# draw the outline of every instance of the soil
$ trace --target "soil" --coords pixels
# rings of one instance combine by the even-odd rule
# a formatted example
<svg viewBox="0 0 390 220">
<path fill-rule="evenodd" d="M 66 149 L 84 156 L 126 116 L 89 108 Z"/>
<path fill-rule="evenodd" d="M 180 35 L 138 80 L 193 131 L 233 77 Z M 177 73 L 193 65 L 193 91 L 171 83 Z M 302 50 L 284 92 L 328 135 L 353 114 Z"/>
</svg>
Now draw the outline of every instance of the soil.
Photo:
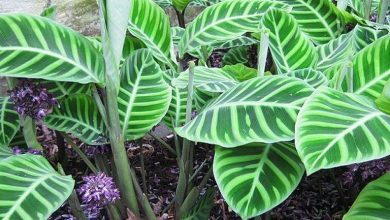
<svg viewBox="0 0 390 220">
<path fill-rule="evenodd" d="M 358 194 L 364 186 L 372 180 L 380 176 L 387 171 L 390 171 L 390 157 L 388 157 L 377 161 L 365 163 L 361 165 L 338 168 L 330 170 L 323 170 L 312 175 L 308 176 L 304 176 L 297 189 L 291 194 L 289 198 L 271 211 L 263 215 L 261 219 L 341 219 L 343 215 L 352 204 Z M 174 155 L 168 151 L 158 142 L 147 136 L 143 141 L 144 145 L 144 152 L 147 182 L 147 194 L 155 213 L 159 216 L 159 219 L 174 219 L 174 209 L 170 204 L 175 194 L 175 190 L 179 172 Z M 214 205 L 209 219 L 214 220 L 237 220 L 242 219 L 232 211 L 231 211 L 219 192 L 214 179 L 210 178 L 205 188 L 215 187 L 216 191 Z M 199 182 L 212 164 L 213 153 L 213 146 L 201 144 L 194 147 L 194 169 L 196 169 L 204 162 L 206 164 L 199 173 L 194 182 Z M 76 181 L 76 189 L 80 183 L 81 176 L 88 174 L 90 172 L 81 159 L 77 156 L 73 150 L 66 148 L 67 162 L 66 169 L 68 174 L 72 174 Z M 58 159 L 58 148 L 56 144 L 55 134 L 51 131 L 45 128 L 38 131 L 41 135 L 39 138 L 45 147 L 45 154 L 54 164 Z M 133 142 L 127 143 L 128 154 L 132 166 L 136 171 L 139 180 L 141 180 L 141 169 L 139 156 L 140 152 L 140 148 Z M 61 209 L 52 215 L 51 219 L 71 219 L 69 214 L 70 212 L 68 205 L 64 204 Z M 166 142 L 172 145 L 174 140 L 165 138 Z M 103 211 L 100 219 L 108 219 Z M 104 155 L 110 157 L 110 154 Z"/>
</svg>

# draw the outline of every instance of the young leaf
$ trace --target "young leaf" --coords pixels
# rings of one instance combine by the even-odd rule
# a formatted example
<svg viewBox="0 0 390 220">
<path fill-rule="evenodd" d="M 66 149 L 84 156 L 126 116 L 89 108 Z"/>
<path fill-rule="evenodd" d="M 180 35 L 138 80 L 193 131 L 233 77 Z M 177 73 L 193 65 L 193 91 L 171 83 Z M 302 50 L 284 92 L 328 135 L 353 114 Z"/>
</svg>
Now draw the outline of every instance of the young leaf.
<svg viewBox="0 0 390 220">
<path fill-rule="evenodd" d="M 353 60 L 353 90 L 355 93 L 364 95 L 369 97 L 375 99 L 379 97 L 386 83 L 390 78 L 390 36 L 385 36 L 376 41 L 372 44 L 360 51 Z"/>
<path fill-rule="evenodd" d="M 325 169 L 382 158 L 390 154 L 390 116 L 378 110 L 373 102 L 366 97 L 350 93 L 345 93 L 329 88 L 322 87 L 318 90 L 306 101 L 299 114 L 296 124 L 296 132 L 295 141 L 297 150 L 304 164 L 309 175 L 321 169 Z"/>
<path fill-rule="evenodd" d="M 106 128 L 96 105 L 92 97 L 87 95 L 80 94 L 78 95 L 72 96 L 63 100 L 59 108 L 55 108 L 53 112 L 46 117 L 44 121 L 47 126 L 52 129 L 64 132 L 68 132 L 72 134 L 84 142 L 90 145 L 99 145 L 107 143 L 107 139 L 105 136 Z"/>
<path fill-rule="evenodd" d="M 8 147 L 11 141 L 16 134 L 19 130 L 20 126 L 18 113 L 13 109 L 13 104 L 10 102 L 9 97 L 0 97 L 0 105 L 1 109 L 0 116 L 1 120 L 0 121 L 0 148 L 3 147 Z"/>
<path fill-rule="evenodd" d="M 308 68 L 309 69 L 304 69 L 296 70 L 286 74 L 286 76 L 288 76 L 301 79 L 310 85 L 314 88 L 317 88 L 321 86 L 322 85 L 326 85 L 328 84 L 328 80 L 325 75 L 318 71 Z"/>
<path fill-rule="evenodd" d="M 316 64 L 318 58 L 313 44 L 300 29 L 294 17 L 283 11 L 278 9 L 270 9 L 261 20 L 261 25 L 269 30 L 270 40 L 270 47 L 272 56 L 277 68 L 278 73 L 286 73 L 294 70 L 312 67 Z"/>
<path fill-rule="evenodd" d="M 240 82 L 242 82 L 253 78 L 258 76 L 258 72 L 257 69 L 250 68 L 241 63 L 233 65 L 226 65 L 221 69 L 226 72 Z"/>
<path fill-rule="evenodd" d="M 148 48 L 152 50 L 153 56 L 162 62 L 172 67 L 175 62 L 174 58 L 171 53 L 172 42 L 171 38 L 169 17 L 165 13 L 157 4 L 150 0 L 132 0 L 131 3 L 131 9 L 128 29 L 131 34 L 143 41 Z M 157 25 L 150 25 L 155 24 Z"/>
<path fill-rule="evenodd" d="M 260 19 L 267 10 L 272 7 L 283 8 L 288 7 L 284 4 L 273 1 L 251 0 L 227 0 L 207 8 L 192 22 L 188 26 L 185 31 L 185 33 L 179 44 L 179 54 L 181 58 L 186 52 L 191 51 L 202 46 L 206 46 L 216 42 L 224 42 L 228 40 L 234 39 L 242 35 L 247 32 L 256 32 L 259 30 L 258 23 Z"/>
<path fill-rule="evenodd" d="M 190 140 L 194 141 L 220 145 L 226 147 L 233 147 L 253 142 L 259 142 L 272 143 L 282 141 L 288 141 L 294 139 L 294 126 L 297 115 L 306 98 L 312 93 L 312 88 L 306 83 L 301 80 L 283 76 L 269 76 L 265 77 L 252 79 L 241 83 L 224 93 L 207 105 L 194 120 L 182 127 L 174 129 L 179 135 Z"/>
<path fill-rule="evenodd" d="M 344 220 L 369 219 L 390 219 L 390 173 L 387 173 L 378 179 L 370 183 L 362 190 L 350 209 L 343 217 Z"/>
<path fill-rule="evenodd" d="M 121 83 L 118 96 L 118 102 L 119 114 L 122 130 L 126 140 L 134 140 L 141 137 L 161 121 L 168 110 L 170 101 L 172 96 L 170 86 L 166 84 L 163 78 L 163 72 L 153 58 L 151 49 L 140 49 L 131 54 L 127 59 L 121 70 Z"/>
<path fill-rule="evenodd" d="M 31 78 L 36 78 L 57 81 L 75 82 L 84 84 L 93 82 L 103 84 L 104 82 L 104 64 L 102 55 L 98 52 L 86 38 L 74 31 L 57 23 L 48 19 L 36 16 L 17 14 L 4 14 L 0 16 L 0 76 Z"/>
<path fill-rule="evenodd" d="M 354 53 L 353 42 L 353 34 L 344 34 L 337 38 L 332 40 L 327 43 L 323 45 L 318 46 L 316 49 L 319 59 L 316 69 L 320 71 L 324 71 L 338 64 L 343 64 L 350 61 L 349 60 Z"/>
<path fill-rule="evenodd" d="M 30 154 L 23 154 L 25 155 L 12 156 L 0 161 L 0 193 L 0 218 L 5 220 L 10 219 L 46 219 L 64 203 L 71 193 L 74 185 L 74 181 L 71 176 L 62 176 L 55 171 L 44 157 Z"/>
<path fill-rule="evenodd" d="M 248 63 L 248 54 L 247 56 L 248 51 L 248 47 L 244 46 L 240 47 L 236 47 L 229 50 L 224 56 L 222 61 L 223 65 L 233 65 L 241 63 L 244 64 Z"/>
<path fill-rule="evenodd" d="M 194 70 L 194 87 L 208 92 L 216 92 L 218 93 L 226 91 L 238 84 L 238 81 L 232 76 L 226 72 L 221 69 L 217 68 L 209 68 L 200 66 L 196 66 Z M 187 71 L 181 73 L 178 78 L 172 80 L 173 86 L 177 86 L 179 88 L 186 88 L 188 84 L 189 73 L 187 69 Z"/>
<path fill-rule="evenodd" d="M 294 191 L 301 179 L 304 173 L 304 168 L 294 148 L 294 145 L 289 143 L 276 143 L 272 144 L 252 143 L 253 144 L 232 148 L 216 147 L 214 162 L 213 166 L 215 179 L 222 194 L 229 206 L 244 219 L 248 219 L 259 215 L 273 208 L 282 202 Z"/>
<path fill-rule="evenodd" d="M 344 19 L 341 13 L 337 8 L 331 1 L 327 0 L 317 0 L 313 1 L 301 0 L 277 0 L 292 6 L 292 9 L 290 13 L 297 21 L 299 25 L 301 30 L 307 34 L 316 44 L 323 44 L 328 42 L 333 39 L 337 38 L 344 30 Z"/>
</svg>

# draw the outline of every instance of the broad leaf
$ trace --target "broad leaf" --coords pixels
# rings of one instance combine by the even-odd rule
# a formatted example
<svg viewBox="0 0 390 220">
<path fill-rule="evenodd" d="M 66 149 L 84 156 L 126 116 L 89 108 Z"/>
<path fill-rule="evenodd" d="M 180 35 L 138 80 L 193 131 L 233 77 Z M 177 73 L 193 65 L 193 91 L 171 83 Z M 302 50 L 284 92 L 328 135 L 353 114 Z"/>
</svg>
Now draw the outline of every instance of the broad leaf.
<svg viewBox="0 0 390 220">
<path fill-rule="evenodd" d="M 344 215 L 343 220 L 372 219 L 390 219 L 390 171 L 381 177 L 374 181 L 370 183 L 362 190 L 357 198 L 348 212 Z"/>
<path fill-rule="evenodd" d="M 294 126 L 297 115 L 306 98 L 312 93 L 312 88 L 306 83 L 299 79 L 283 76 L 268 76 L 266 77 L 253 79 L 243 82 L 224 93 L 207 105 L 194 120 L 182 127 L 176 128 L 176 132 L 181 136 L 190 140 L 194 141 L 220 145 L 226 147 L 233 147 L 253 142 L 259 142 L 272 143 L 282 141 L 288 141 L 294 139 Z"/>
<path fill-rule="evenodd" d="M 232 76 L 226 72 L 221 69 L 217 68 L 209 68 L 200 66 L 194 67 L 194 79 L 193 83 L 194 87 L 208 92 L 217 92 L 217 93 L 226 91 L 238 84 L 238 81 Z M 177 86 L 179 88 L 186 88 L 188 84 L 189 72 L 188 70 L 181 73 L 178 78 L 174 79 L 172 82 L 173 86 Z"/>
<path fill-rule="evenodd" d="M 0 114 L 0 148 L 4 147 L 8 147 L 11 141 L 18 131 L 20 127 L 19 119 L 19 115 L 18 114 L 13 108 L 13 104 L 10 102 L 9 97 L 0 97 L 0 105 L 1 109 Z"/>
<path fill-rule="evenodd" d="M 386 36 L 376 41 L 361 51 L 357 54 L 353 61 L 353 90 L 355 93 L 364 95 L 374 99 L 379 97 L 386 83 L 390 78 L 390 36 Z"/>
<path fill-rule="evenodd" d="M 310 1 L 304 0 L 277 0 L 287 4 L 292 7 L 290 14 L 295 18 L 300 26 L 300 29 L 304 32 L 317 44 L 323 44 L 328 42 L 333 39 L 337 38 L 344 30 L 344 20 L 342 14 L 332 2 L 328 0 L 315 0 Z"/>
<path fill-rule="evenodd" d="M 319 71 L 317 71 L 309 68 L 307 69 L 302 69 L 293 71 L 285 75 L 296 78 L 298 78 L 303 80 L 314 88 L 317 88 L 321 86 L 322 85 L 326 85 L 328 84 L 328 80 L 326 76 Z"/>
<path fill-rule="evenodd" d="M 386 30 L 378 30 L 371 27 L 366 27 L 358 25 L 357 25 L 353 31 L 354 38 L 353 41 L 356 51 L 360 51 L 361 50 L 378 39 L 390 33 Z"/>
<path fill-rule="evenodd" d="M 327 43 L 323 45 L 318 46 L 316 49 L 319 59 L 316 69 L 320 71 L 324 71 L 338 64 L 343 64 L 349 61 L 352 57 L 354 52 L 353 43 L 353 34 L 344 34 L 337 38 L 332 40 Z"/>
<path fill-rule="evenodd" d="M 194 92 L 193 97 L 194 95 L 194 101 L 195 107 L 198 112 L 201 112 L 205 105 L 206 105 L 211 102 L 212 99 L 219 96 L 222 93 L 213 93 L 201 90 L 202 89 L 195 89 Z"/>
<path fill-rule="evenodd" d="M 98 52 L 86 38 L 74 31 L 55 22 L 45 18 L 28 15 L 18 14 L 4 14 L 0 16 L 0 76 L 47 79 L 48 80 L 76 82 L 84 84 L 91 82 L 103 84 L 104 80 L 104 64 L 102 55 Z"/>
<path fill-rule="evenodd" d="M 144 48 L 146 47 L 144 43 L 140 40 L 136 38 L 132 37 L 126 37 L 124 43 L 122 54 L 122 59 L 126 59 L 132 52 L 138 49 Z"/>
<path fill-rule="evenodd" d="M 263 144 L 259 143 L 254 143 L 249 145 L 231 148 L 216 147 L 213 167 L 215 179 L 224 198 L 230 207 L 244 219 L 248 219 L 259 215 L 273 208 L 285 200 L 295 189 L 303 176 L 304 168 L 292 144 L 288 143 Z"/>
<path fill-rule="evenodd" d="M 174 26 L 176 27 L 171 27 L 171 33 L 173 44 L 177 46 L 179 44 L 180 40 L 184 34 L 185 29 L 181 28 L 182 27 Z"/>
<path fill-rule="evenodd" d="M 107 143 L 106 132 L 106 128 L 96 105 L 92 97 L 87 95 L 79 94 L 65 99 L 61 102 L 59 108 L 55 108 L 53 112 L 45 118 L 45 123 L 49 128 L 63 132 L 67 132 L 72 134 L 84 142 L 90 145 L 99 145 Z"/>
<path fill-rule="evenodd" d="M 390 116 L 378 110 L 373 102 L 366 97 L 350 93 L 345 93 L 329 88 L 324 87 L 318 90 L 307 100 L 299 114 L 296 125 L 296 132 L 295 141 L 297 150 L 304 164 L 309 175 L 321 169 L 325 169 L 367 161 L 384 157 L 390 154 Z"/>
<path fill-rule="evenodd" d="M 157 6 L 157 4 L 150 0 L 132 0 L 131 3 L 131 9 L 128 29 L 130 33 L 144 42 L 146 46 L 152 50 L 153 56 L 162 62 L 172 67 L 175 63 L 174 58 L 171 53 L 172 43 L 169 18 L 161 8 Z M 159 24 L 157 25 L 150 25 L 152 24 Z"/>
<path fill-rule="evenodd" d="M 10 148 L 6 147 L 0 146 L 0 164 L 1 162 L 1 161 L 11 156 L 13 156 L 12 151 L 11 153 Z"/>
<path fill-rule="evenodd" d="M 348 6 L 353 9 L 354 12 L 361 17 L 365 17 L 366 13 L 366 3 L 365 1 L 357 0 L 348 0 Z"/>
<path fill-rule="evenodd" d="M 223 42 L 215 42 L 210 45 L 213 49 L 225 49 L 242 46 L 247 46 L 252 45 L 258 43 L 258 41 L 252 38 L 251 38 L 244 36 L 240 36 L 240 37 L 230 40 Z"/>
<path fill-rule="evenodd" d="M 40 81 L 40 84 L 45 88 L 58 99 L 60 99 L 64 97 L 70 96 L 78 94 L 90 94 L 91 92 L 91 85 L 89 84 L 82 84 L 71 82 L 66 82 L 46 81 Z"/>
<path fill-rule="evenodd" d="M 247 32 L 257 32 L 259 29 L 258 24 L 260 19 L 267 10 L 272 7 L 285 8 L 286 5 L 274 1 L 252 0 L 227 0 L 207 8 L 192 22 L 188 26 L 185 31 L 185 33 L 179 44 L 179 53 L 181 58 L 186 52 L 191 51 L 202 46 L 206 46 L 216 42 L 224 42 L 228 40 L 234 39 L 242 35 Z"/>
<path fill-rule="evenodd" d="M 167 8 L 171 7 L 172 5 L 172 1 L 170 0 L 153 0 L 157 5 L 164 9 Z"/>
<path fill-rule="evenodd" d="M 278 9 L 272 9 L 262 18 L 261 25 L 269 30 L 270 46 L 272 56 L 277 68 L 278 73 L 286 73 L 294 70 L 312 67 L 316 64 L 318 58 L 313 44 L 300 29 L 294 17 L 283 11 Z"/>
<path fill-rule="evenodd" d="M 118 103 L 120 122 L 121 120 L 122 131 L 126 140 L 134 140 L 141 137 L 161 121 L 168 110 L 170 101 L 172 96 L 170 86 L 166 84 L 163 78 L 163 73 L 158 64 L 154 61 L 151 50 L 147 49 L 140 49 L 131 54 L 127 59 L 121 70 L 121 83 L 118 96 Z"/>
<path fill-rule="evenodd" d="M 184 88 L 172 87 L 172 98 L 170 102 L 168 111 L 166 115 L 164 117 L 164 121 L 167 126 L 173 129 L 175 127 L 180 126 L 184 124 L 186 119 L 186 111 L 187 95 L 188 93 L 187 88 Z"/>
<path fill-rule="evenodd" d="M 1 161 L 0 162 L 0 211 L 0 218 L 5 220 L 10 219 L 46 219 L 64 203 L 71 193 L 74 185 L 74 181 L 71 176 L 62 176 L 55 171 L 44 157 L 34 155 L 27 154 L 23 155 L 13 156 Z"/>
<path fill-rule="evenodd" d="M 204 195 L 199 198 L 195 205 L 190 211 L 190 212 L 183 216 L 183 220 L 202 220 L 209 219 L 211 209 L 213 208 L 214 204 L 215 189 L 213 188 L 209 188 Z"/>
<path fill-rule="evenodd" d="M 236 47 L 229 50 L 224 56 L 222 61 L 223 65 L 233 65 L 241 63 L 244 64 L 248 63 L 248 47 L 244 46 L 240 47 Z"/>
</svg>

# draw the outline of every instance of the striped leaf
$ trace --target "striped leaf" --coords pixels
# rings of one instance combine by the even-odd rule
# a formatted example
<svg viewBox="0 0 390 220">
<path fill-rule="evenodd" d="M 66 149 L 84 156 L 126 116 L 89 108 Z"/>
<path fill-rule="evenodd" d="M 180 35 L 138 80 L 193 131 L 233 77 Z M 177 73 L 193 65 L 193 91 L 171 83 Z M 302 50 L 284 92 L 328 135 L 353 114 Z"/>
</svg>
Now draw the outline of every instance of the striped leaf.
<svg viewBox="0 0 390 220">
<path fill-rule="evenodd" d="M 164 117 L 164 123 L 169 127 L 173 129 L 175 127 L 180 126 L 184 124 L 186 120 L 186 106 L 188 93 L 187 88 L 184 88 L 172 87 L 172 97 L 167 114 Z"/>
<path fill-rule="evenodd" d="M 122 54 L 122 59 L 126 59 L 132 52 L 138 49 L 144 48 L 146 47 L 144 43 L 140 40 L 136 38 L 132 37 L 126 37 L 124 43 Z"/>
<path fill-rule="evenodd" d="M 35 78 L 58 81 L 76 82 L 84 84 L 92 82 L 104 84 L 104 64 L 102 55 L 98 52 L 86 38 L 72 30 L 46 18 L 28 15 L 18 14 L 4 14 L 0 16 L 0 76 L 4 76 L 30 78 Z"/>
<path fill-rule="evenodd" d="M 348 0 L 348 5 L 353 11 L 355 13 L 361 17 L 365 17 L 366 15 L 366 6 L 365 1 L 357 0 Z"/>
<path fill-rule="evenodd" d="M 296 125 L 296 134 L 295 141 L 297 150 L 306 168 L 308 174 L 311 174 L 321 169 L 325 169 L 367 161 L 380 158 L 390 154 L 390 116 L 378 110 L 373 102 L 365 97 L 350 93 L 345 93 L 329 88 L 324 87 L 318 90 L 307 100 L 299 114 Z"/>
<path fill-rule="evenodd" d="M 194 92 L 193 97 L 194 95 L 194 101 L 195 107 L 198 112 L 201 112 L 205 106 L 213 100 L 213 98 L 217 97 L 221 94 L 219 93 L 213 93 L 201 90 L 202 89 L 195 89 Z"/>
<path fill-rule="evenodd" d="M 22 129 L 18 130 L 17 132 L 11 141 L 9 145 L 9 147 L 15 147 L 28 148 L 28 144 L 27 144 L 24 136 L 23 133 Z"/>
<path fill-rule="evenodd" d="M 286 5 L 274 1 L 252 0 L 226 0 L 207 8 L 192 22 L 188 26 L 185 31 L 185 33 L 179 44 L 179 54 L 181 58 L 186 52 L 191 51 L 202 46 L 206 46 L 216 42 L 224 42 L 238 37 L 247 32 L 257 32 L 259 29 L 259 20 L 268 9 L 272 7 L 284 8 Z"/>
<path fill-rule="evenodd" d="M 355 93 L 364 95 L 374 99 L 379 97 L 386 83 L 390 78 L 390 35 L 380 39 L 376 41 L 372 44 L 365 48 L 357 54 L 353 61 L 353 90 Z"/>
<path fill-rule="evenodd" d="M 20 127 L 19 120 L 19 116 L 17 112 L 13 109 L 13 104 L 10 102 L 9 97 L 0 97 L 0 104 L 1 108 L 0 117 L 1 118 L 0 123 L 0 148 L 4 147 L 8 147 L 11 141 L 18 131 Z"/>
<path fill-rule="evenodd" d="M 210 45 L 213 49 L 225 49 L 242 46 L 247 46 L 252 45 L 258 43 L 258 41 L 252 38 L 244 36 L 240 36 L 240 37 L 223 42 L 215 42 Z"/>
<path fill-rule="evenodd" d="M 316 64 L 318 58 L 313 44 L 300 30 L 296 21 L 293 16 L 289 15 L 288 13 L 278 9 L 272 9 L 263 17 L 261 22 L 262 26 L 269 30 L 270 43 L 270 47 L 273 60 L 276 65 L 278 73 L 286 73 L 294 70 L 312 67 Z"/>
<path fill-rule="evenodd" d="M 164 8 L 162 9 L 168 8 L 172 6 L 172 1 L 170 0 L 153 0 L 154 2 L 162 8 Z"/>
<path fill-rule="evenodd" d="M 105 135 L 106 131 L 106 128 L 96 105 L 92 97 L 87 95 L 79 94 L 80 95 L 75 95 L 65 99 L 62 101 L 59 108 L 55 108 L 53 112 L 45 118 L 45 123 L 49 128 L 63 132 L 67 132 L 72 134 L 84 142 L 90 145 L 99 145 L 107 143 L 107 139 Z"/>
<path fill-rule="evenodd" d="M 233 65 L 241 63 L 244 64 L 248 63 L 248 57 L 247 55 L 248 51 L 248 47 L 243 46 L 241 47 L 236 47 L 231 49 L 223 56 L 223 60 L 222 61 L 223 65 Z"/>
<path fill-rule="evenodd" d="M 200 197 L 193 208 L 184 216 L 183 215 L 183 220 L 204 220 L 209 219 L 211 209 L 213 208 L 214 204 L 215 189 L 213 188 L 209 188 L 204 195 Z"/>
<path fill-rule="evenodd" d="M 342 34 L 344 30 L 344 21 L 343 16 L 337 8 L 331 1 L 327 0 L 277 0 L 287 4 L 292 7 L 292 11 L 290 13 L 297 21 L 299 25 L 301 30 L 307 34 L 316 44 L 322 44 L 326 43 Z"/>
<path fill-rule="evenodd" d="M 0 146 L 0 164 L 2 160 L 6 159 L 11 156 L 13 156 L 12 151 L 11 153 L 10 148 L 6 147 L 4 147 Z"/>
<path fill-rule="evenodd" d="M 226 91 L 238 84 L 238 81 L 232 76 L 226 72 L 221 69 L 217 68 L 209 68 L 201 66 L 194 67 L 194 79 L 193 83 L 194 87 L 208 92 L 214 92 L 218 93 Z M 179 88 L 186 88 L 188 84 L 189 74 L 188 70 L 181 73 L 178 78 L 174 79 L 171 83 Z"/>
<path fill-rule="evenodd" d="M 23 154 L 25 155 L 12 156 L 4 160 L 0 161 L 0 219 L 7 220 L 16 220 L 21 219 L 25 220 L 42 219 L 46 219 L 64 203 L 71 193 L 74 185 L 74 181 L 71 176 L 62 176 L 55 171 L 44 157 L 30 154 Z"/>
<path fill-rule="evenodd" d="M 173 44 L 177 46 L 179 44 L 180 40 L 184 34 L 185 29 L 181 28 L 182 27 L 174 26 L 176 27 L 171 27 L 171 33 Z"/>
<path fill-rule="evenodd" d="M 390 171 L 381 177 L 374 181 L 370 183 L 362 190 L 352 206 L 348 212 L 344 215 L 343 220 L 374 219 L 390 219 Z"/>
<path fill-rule="evenodd" d="M 287 76 L 301 79 L 310 85 L 314 88 L 317 88 L 321 86 L 322 85 L 326 85 L 328 84 L 328 80 L 326 76 L 319 71 L 317 71 L 309 68 L 307 69 L 302 69 L 293 71 L 285 75 L 287 75 Z"/>
<path fill-rule="evenodd" d="M 70 82 L 66 82 L 46 81 L 40 81 L 40 84 L 45 88 L 58 99 L 78 94 L 90 94 L 91 92 L 91 85 L 89 84 L 82 84 Z"/>
<path fill-rule="evenodd" d="M 268 77 L 257 78 L 243 82 L 224 93 L 207 105 L 194 120 L 182 127 L 176 128 L 176 132 L 183 137 L 193 141 L 220 145 L 226 147 L 233 147 L 249 143 L 256 142 L 272 143 L 282 141 L 288 141 L 294 139 L 294 126 L 297 115 L 306 98 L 312 93 L 312 88 L 306 83 L 301 80 L 283 76 L 266 76 Z"/>
<path fill-rule="evenodd" d="M 191 0 L 172 0 L 172 3 L 175 8 L 176 9 L 181 12 L 185 9 Z"/>
<path fill-rule="evenodd" d="M 131 54 L 126 61 L 121 70 L 121 83 L 118 96 L 118 103 L 120 122 L 121 120 L 122 131 L 127 141 L 128 140 L 134 140 L 141 137 L 161 121 L 168 110 L 172 95 L 170 86 L 166 84 L 163 78 L 163 73 L 158 64 L 154 61 L 151 50 L 147 49 L 140 49 Z"/>
<path fill-rule="evenodd" d="M 316 69 L 320 71 L 324 71 L 330 68 L 335 65 L 339 64 L 343 64 L 350 61 L 348 60 L 352 58 L 354 52 L 353 43 L 353 34 L 344 34 L 337 38 L 332 40 L 327 43 L 323 45 L 318 46 L 316 49 L 319 59 Z"/>
<path fill-rule="evenodd" d="M 387 30 L 378 30 L 371 27 L 366 27 L 358 25 L 357 25 L 353 31 L 354 38 L 353 41 L 354 46 L 357 52 L 361 50 L 373 42 L 389 33 Z"/>
<path fill-rule="evenodd" d="M 150 0 L 132 0 L 131 3 L 131 9 L 128 29 L 131 34 L 136 37 L 140 39 L 147 47 L 151 49 L 155 58 L 168 65 L 172 67 L 175 62 L 173 57 L 171 53 L 172 42 L 171 38 L 169 17 L 165 13 L 157 4 Z M 159 24 L 157 25 L 150 25 L 152 24 Z"/>
<path fill-rule="evenodd" d="M 273 208 L 285 200 L 295 189 L 303 176 L 304 168 L 294 148 L 294 145 L 289 143 L 277 143 L 271 144 L 253 143 L 253 144 L 232 148 L 216 147 L 213 166 L 214 170 L 214 176 L 223 197 L 231 208 L 244 219 L 248 219 L 259 215 Z"/>
</svg>

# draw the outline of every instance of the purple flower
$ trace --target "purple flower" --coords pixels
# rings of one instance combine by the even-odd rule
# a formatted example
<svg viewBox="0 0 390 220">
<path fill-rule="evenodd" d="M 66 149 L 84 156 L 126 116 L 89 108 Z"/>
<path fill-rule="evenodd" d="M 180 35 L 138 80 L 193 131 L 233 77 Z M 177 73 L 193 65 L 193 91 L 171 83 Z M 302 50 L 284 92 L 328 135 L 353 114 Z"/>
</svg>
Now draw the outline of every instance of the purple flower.
<svg viewBox="0 0 390 220">
<path fill-rule="evenodd" d="M 111 203 L 121 198 L 120 197 L 119 191 L 114 182 L 113 179 L 102 172 L 95 175 L 85 176 L 83 178 L 84 183 L 81 185 L 77 191 L 81 197 L 82 203 L 83 208 L 87 215 L 90 215 L 91 217 L 95 216 L 99 214 L 101 209 L 106 205 Z"/>
<path fill-rule="evenodd" d="M 13 154 L 17 155 L 21 154 L 25 154 L 27 153 L 37 155 L 42 155 L 42 150 L 35 149 L 31 148 L 21 148 L 17 146 L 13 147 L 12 150 Z"/>
<path fill-rule="evenodd" d="M 35 119 L 40 120 L 52 112 L 53 106 L 58 104 L 57 100 L 44 88 L 37 84 L 30 81 L 25 80 L 21 80 L 20 85 L 14 88 L 13 90 L 9 91 L 10 95 L 10 99 L 14 105 L 14 109 L 23 117 L 29 116 Z"/>
</svg>

